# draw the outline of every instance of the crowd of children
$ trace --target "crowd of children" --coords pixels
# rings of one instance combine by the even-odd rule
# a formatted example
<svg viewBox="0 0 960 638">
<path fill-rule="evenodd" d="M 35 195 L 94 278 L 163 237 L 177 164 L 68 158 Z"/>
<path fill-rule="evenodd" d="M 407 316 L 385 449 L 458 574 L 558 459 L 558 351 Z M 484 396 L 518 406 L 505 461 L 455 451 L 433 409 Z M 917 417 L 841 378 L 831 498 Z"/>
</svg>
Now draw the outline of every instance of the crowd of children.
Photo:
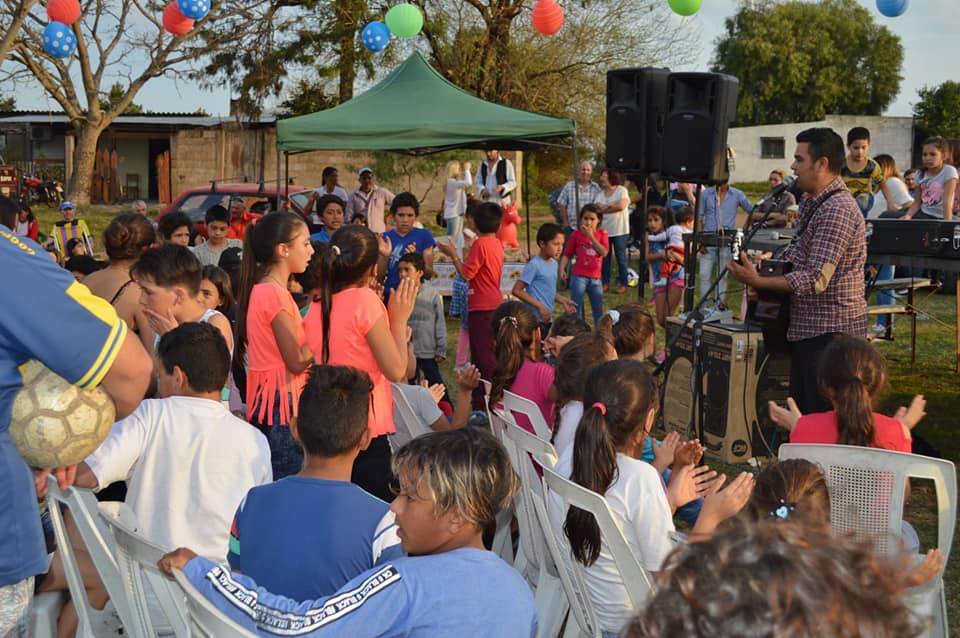
<svg viewBox="0 0 960 638">
<path fill-rule="evenodd" d="M 656 442 L 651 435 L 661 395 L 649 367 L 656 351 L 655 329 L 676 311 L 684 284 L 682 235 L 692 229 L 694 208 L 651 206 L 646 214 L 655 317 L 639 302 L 604 310 L 601 269 L 611 246 L 598 205 L 586 203 L 568 240 L 559 224 L 545 223 L 536 232 L 537 250 L 506 297 L 500 285 L 505 253 L 498 236 L 504 212 L 498 203 L 473 201 L 463 212 L 464 236 L 440 242 L 417 224 L 421 205 L 412 193 L 398 193 L 389 207 L 393 227 L 381 234 L 345 220 L 340 196 L 327 193 L 311 198 L 317 214 L 270 213 L 247 226 L 242 241 L 227 238 L 231 213 L 218 205 L 205 212 L 207 241 L 188 249 L 190 225 L 175 215 L 163 216 L 156 230 L 142 214 L 119 215 L 103 233 L 108 265 L 83 279 L 94 293 L 110 301 L 156 359 L 156 388 L 77 471 L 77 485 L 96 489 L 123 480 L 142 535 L 172 551 L 160 562 L 166 572 L 179 567 L 198 590 L 235 621 L 265 635 L 287 634 L 536 636 L 538 610 L 525 579 L 484 547 L 484 538 L 519 488 L 505 450 L 469 410 L 483 411 L 511 393 L 537 406 L 559 456 L 555 471 L 604 497 L 639 563 L 655 576 L 659 589 L 648 609 L 635 609 L 593 516 L 548 495 L 551 528 L 586 568 L 587 586 L 604 636 L 673 636 L 708 617 L 689 593 L 701 590 L 703 604 L 718 595 L 713 579 L 727 577 L 704 558 L 736 569 L 763 564 L 773 589 L 786 595 L 810 573 L 787 574 L 771 557 L 795 557 L 807 571 L 850 560 L 890 606 L 884 613 L 908 636 L 916 621 L 899 617 L 905 588 L 935 579 L 944 561 L 935 550 L 903 576 L 855 543 L 830 537 L 825 488 L 796 491 L 795 473 L 815 476 L 815 469 L 790 462 L 728 480 L 702 462 L 703 446 L 673 433 Z M 794 404 L 769 406 L 770 415 L 797 442 L 835 443 L 911 451 L 911 430 L 923 416 L 923 397 L 890 418 L 872 410 L 885 378 L 882 359 L 867 341 L 839 339 L 824 356 L 820 390 L 834 410 L 802 416 Z M 724 608 L 760 626 L 789 622 L 815 633 L 848 624 L 846 611 L 833 609 L 818 621 L 748 590 L 760 577 L 741 573 Z M 909 215 L 951 215 L 956 179 L 936 140 L 928 142 Z M 440 369 L 449 349 L 444 301 L 427 283 L 433 276 L 433 248 L 450 258 L 456 271 L 450 314 L 458 316 L 456 393 L 448 393 Z M 434 431 L 391 451 L 397 392 Z M 859 141 L 851 145 L 850 178 L 878 188 L 883 171 Z M 76 238 L 92 253 L 93 241 L 70 207 L 55 230 L 63 247 Z M 107 596 L 90 563 L 82 565 L 92 604 L 102 607 Z M 66 589 L 64 570 L 56 557 L 37 591 Z M 839 575 L 830 575 L 831 596 L 863 596 Z M 63 636 L 77 623 L 69 606 L 60 617 Z M 689 543 L 677 539 L 675 515 L 689 526 Z M 837 553 L 830 559 L 808 539 L 820 538 Z M 585 295 L 590 298 L 593 326 L 583 320 Z M 535 431 L 527 416 L 517 413 L 518 426 Z M 463 175 L 458 165 L 449 170 L 455 186 Z M 795 605 L 823 604 L 814 594 Z M 557 291 L 569 279 L 570 299 Z"/>
</svg>

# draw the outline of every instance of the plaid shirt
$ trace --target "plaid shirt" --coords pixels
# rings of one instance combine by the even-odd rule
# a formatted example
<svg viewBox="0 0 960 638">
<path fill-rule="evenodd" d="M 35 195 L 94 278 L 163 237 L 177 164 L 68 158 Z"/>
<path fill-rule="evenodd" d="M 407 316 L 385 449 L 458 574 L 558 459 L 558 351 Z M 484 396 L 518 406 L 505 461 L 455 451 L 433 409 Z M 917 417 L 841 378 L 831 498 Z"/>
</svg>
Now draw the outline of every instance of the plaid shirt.
<svg viewBox="0 0 960 638">
<path fill-rule="evenodd" d="M 864 266 L 866 258 L 865 218 L 839 176 L 817 195 L 804 200 L 800 206 L 799 225 L 802 230 L 795 241 L 784 251 L 783 258 L 793 263 L 793 271 L 785 276 L 793 291 L 787 340 L 796 341 L 812 338 L 826 333 L 837 332 L 862 338 L 866 336 L 867 306 L 865 296 Z M 827 199 L 826 194 L 837 189 L 842 190 Z"/>
<path fill-rule="evenodd" d="M 579 211 L 577 208 L 577 202 L 580 208 L 589 203 L 595 203 L 600 197 L 602 193 L 602 189 L 598 183 L 591 181 L 588 186 L 582 186 L 574 180 L 566 183 L 557 199 L 557 203 L 566 207 L 567 218 L 566 220 L 566 226 L 574 229 L 578 228 L 578 223 Z M 577 200 L 577 195 L 576 191 L 579 191 L 579 203 Z"/>
</svg>

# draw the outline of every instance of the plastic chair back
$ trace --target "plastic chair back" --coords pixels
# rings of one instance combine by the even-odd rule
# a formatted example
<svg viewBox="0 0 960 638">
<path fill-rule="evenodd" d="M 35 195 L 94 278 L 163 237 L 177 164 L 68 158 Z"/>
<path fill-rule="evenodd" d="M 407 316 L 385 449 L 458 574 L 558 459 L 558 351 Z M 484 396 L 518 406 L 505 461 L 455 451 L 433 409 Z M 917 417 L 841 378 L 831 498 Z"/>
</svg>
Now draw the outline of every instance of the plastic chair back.
<svg viewBox="0 0 960 638">
<path fill-rule="evenodd" d="M 524 415 L 529 421 L 534 429 L 535 435 L 546 441 L 550 441 L 551 437 L 551 430 L 546 422 L 538 405 L 531 400 L 520 396 L 505 390 L 502 402 L 504 408 L 511 412 Z"/>
<path fill-rule="evenodd" d="M 556 473 L 553 468 L 543 467 L 543 477 L 548 489 L 559 497 L 562 503 L 560 520 L 565 520 L 569 507 L 576 507 L 591 513 L 599 526 L 603 548 L 610 553 L 632 604 L 637 611 L 641 610 L 653 592 L 653 585 L 646 571 L 639 563 L 626 541 L 605 499 L 600 495 L 579 485 Z M 580 607 L 587 626 L 581 626 L 582 631 L 590 635 L 599 635 L 600 630 L 593 608 L 586 605 L 587 601 L 595 603 L 604 601 L 591 601 L 586 584 L 586 568 L 574 558 L 568 540 L 561 527 L 554 527 L 553 534 L 564 556 L 564 567 L 574 575 L 570 582 L 577 582 L 578 596 L 576 605 Z M 570 600 L 571 607 L 575 605 L 574 600 Z"/>
<path fill-rule="evenodd" d="M 55 535 L 69 590 L 78 615 L 77 637 L 85 638 L 94 636 L 91 616 L 94 612 L 89 602 L 77 562 L 75 552 L 69 538 L 60 505 L 64 505 L 70 512 L 87 551 L 114 605 L 124 627 L 137 627 L 136 617 L 123 584 L 113 550 L 113 538 L 99 514 L 101 508 L 114 508 L 117 504 L 105 503 L 99 506 L 92 491 L 71 487 L 61 491 L 52 473 L 48 480 L 47 502 Z"/>
<path fill-rule="evenodd" d="M 432 431 L 429 425 L 425 424 L 417 417 L 402 391 L 396 383 L 391 383 L 392 397 L 394 412 L 394 421 L 396 432 L 388 437 L 392 453 L 395 452 L 412 439 Z"/>
<path fill-rule="evenodd" d="M 102 516 L 113 536 L 115 543 L 115 554 L 120 574 L 131 600 L 138 625 L 136 630 L 127 629 L 129 635 L 153 636 L 157 633 L 166 634 L 171 633 L 179 638 L 188 636 L 186 613 L 181 592 L 175 581 L 158 570 L 157 563 L 167 550 L 151 542 L 135 531 L 133 514 L 124 503 L 116 516 L 103 512 Z M 165 624 L 159 625 L 154 623 L 155 615 L 151 614 L 150 595 L 152 591 L 165 617 Z"/>
<path fill-rule="evenodd" d="M 831 502 L 831 527 L 836 534 L 848 534 L 872 542 L 879 553 L 894 554 L 900 552 L 905 494 L 910 477 L 931 480 L 935 488 L 937 501 L 937 546 L 943 554 L 945 565 L 949 558 L 955 529 L 957 512 L 957 484 L 955 464 L 946 460 L 882 449 L 843 445 L 783 444 L 779 452 L 779 459 L 803 459 L 819 464 L 825 475 Z M 911 609 L 920 614 L 933 616 L 933 622 L 925 636 L 948 636 L 945 592 L 941 573 L 934 583 L 912 597 Z"/>
<path fill-rule="evenodd" d="M 174 572 L 174 578 L 181 590 L 184 597 L 190 635 L 199 638 L 255 638 L 257 634 L 251 632 L 238 624 L 218 609 L 201 595 L 180 570 L 176 568 Z"/>
</svg>

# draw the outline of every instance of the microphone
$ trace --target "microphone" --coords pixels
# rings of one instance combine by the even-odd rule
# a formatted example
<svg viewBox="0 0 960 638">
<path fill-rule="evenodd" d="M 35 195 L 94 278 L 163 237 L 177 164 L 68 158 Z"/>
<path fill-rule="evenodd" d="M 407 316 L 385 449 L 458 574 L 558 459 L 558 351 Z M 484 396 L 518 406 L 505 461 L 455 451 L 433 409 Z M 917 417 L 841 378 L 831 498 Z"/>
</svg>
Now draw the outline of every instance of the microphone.
<svg viewBox="0 0 960 638">
<path fill-rule="evenodd" d="M 754 205 L 755 207 L 775 198 L 793 186 L 795 179 L 793 176 L 786 176 L 783 181 L 760 198 Z"/>
</svg>

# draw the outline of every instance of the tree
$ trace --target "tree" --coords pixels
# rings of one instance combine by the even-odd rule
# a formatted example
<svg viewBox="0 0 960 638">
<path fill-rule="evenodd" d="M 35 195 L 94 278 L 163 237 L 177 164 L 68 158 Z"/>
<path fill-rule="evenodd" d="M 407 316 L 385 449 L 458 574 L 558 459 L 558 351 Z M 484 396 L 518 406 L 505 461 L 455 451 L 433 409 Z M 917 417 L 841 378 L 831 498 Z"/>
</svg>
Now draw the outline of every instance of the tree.
<svg viewBox="0 0 960 638">
<path fill-rule="evenodd" d="M 99 102 L 101 111 L 111 111 L 123 98 L 125 90 L 122 84 L 116 81 L 111 87 L 108 93 L 100 98 Z M 123 114 L 138 114 L 143 113 L 143 109 L 141 105 L 132 102 L 123 110 Z"/>
<path fill-rule="evenodd" d="M 21 28 L 30 14 L 31 10 L 36 3 L 36 0 L 4 0 L 3 7 L 0 11 L 0 15 L 2 15 L 10 20 L 5 30 L 0 38 L 0 64 L 4 61 L 13 47 Z"/>
<path fill-rule="evenodd" d="M 137 106 L 133 101 L 139 90 L 151 79 L 165 74 L 182 72 L 212 52 L 236 46 L 235 42 L 249 39 L 258 26 L 255 20 L 235 20 L 235 10 L 223 8 L 216 1 L 207 17 L 197 21 L 192 30 L 184 35 L 172 36 L 162 28 L 162 4 L 137 0 L 119 0 L 108 2 L 97 1 L 84 3 L 82 16 L 71 28 L 78 41 L 76 53 L 68 59 L 54 59 L 44 51 L 40 35 L 47 21 L 45 14 L 30 13 L 19 29 L 6 31 L 3 38 L 14 37 L 9 56 L 5 61 L 7 78 L 16 83 L 24 72 L 41 86 L 60 106 L 70 120 L 76 139 L 73 156 L 73 174 L 67 190 L 70 199 L 78 203 L 89 202 L 95 155 L 100 135 L 118 116 Z M 24 5 L 0 4 L 0 16 L 6 24 L 15 24 L 16 11 Z M 253 0 L 242 9 L 248 13 L 261 9 L 263 0 Z M 214 19 L 231 27 L 214 32 L 206 27 Z M 108 81 L 112 85 L 109 91 L 102 90 Z"/>
<path fill-rule="evenodd" d="M 750 125 L 818 120 L 829 114 L 879 115 L 897 96 L 902 78 L 903 48 L 898 37 L 885 27 L 877 25 L 869 12 L 854 0 L 826 0 L 819 2 L 761 0 L 743 3 L 735 15 L 725 20 L 726 33 L 718 38 L 712 64 L 713 70 L 739 77 L 740 83 L 737 124 Z"/>
<path fill-rule="evenodd" d="M 6 112 L 15 110 L 16 106 L 16 102 L 15 98 L 11 96 L 12 97 L 0 97 L 0 112 Z"/>
<path fill-rule="evenodd" d="M 953 81 L 946 81 L 940 85 L 932 88 L 924 87 L 918 90 L 919 102 L 914 105 L 914 115 L 918 131 L 924 137 L 932 135 L 940 135 L 950 138 L 960 138 L 960 83 Z"/>
</svg>

